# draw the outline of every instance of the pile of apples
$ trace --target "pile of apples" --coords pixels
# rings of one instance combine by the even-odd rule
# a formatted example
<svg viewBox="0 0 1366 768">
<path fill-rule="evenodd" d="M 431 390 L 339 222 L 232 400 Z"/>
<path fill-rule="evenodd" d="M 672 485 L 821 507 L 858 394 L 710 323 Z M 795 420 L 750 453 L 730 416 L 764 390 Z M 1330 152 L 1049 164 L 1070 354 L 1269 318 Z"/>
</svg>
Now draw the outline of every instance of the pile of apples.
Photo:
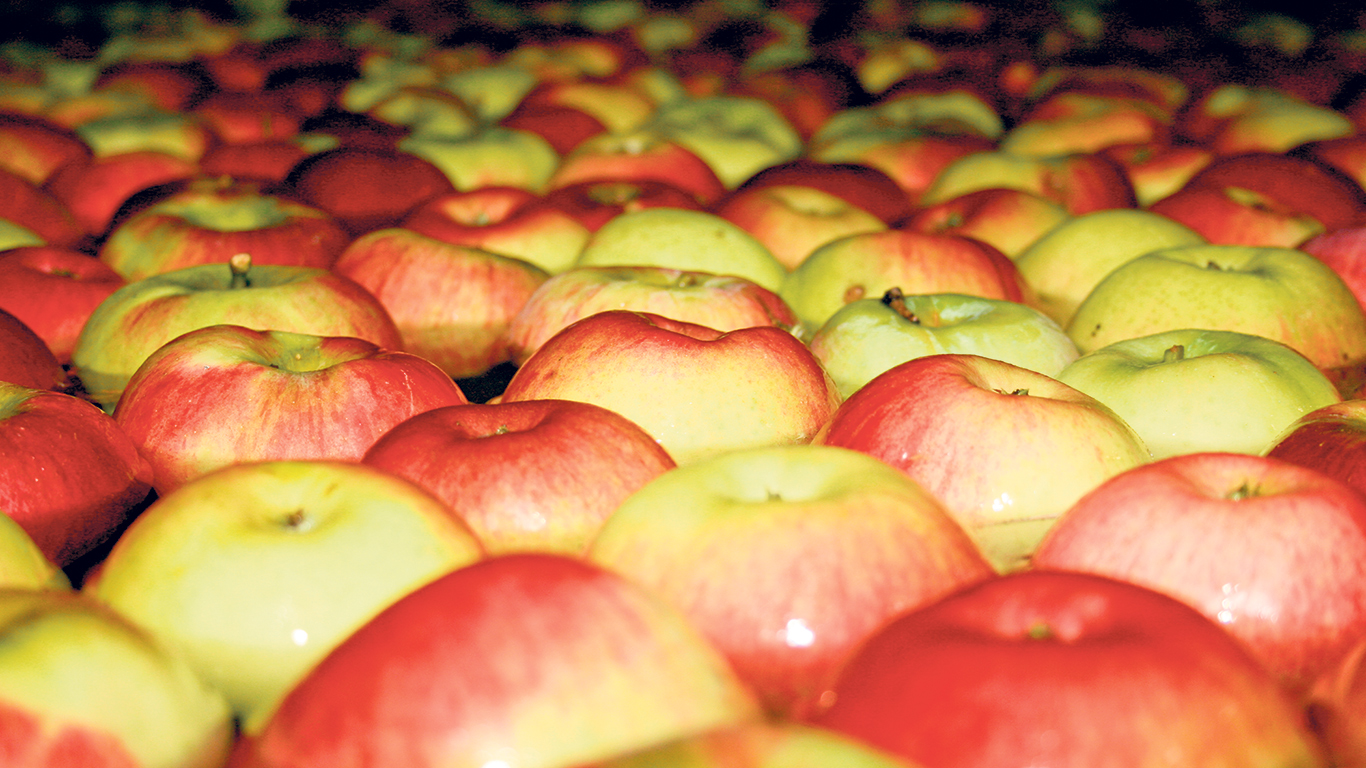
<svg viewBox="0 0 1366 768">
<path fill-rule="evenodd" d="M 1211 1 L 1163 23 L 1109 4 L 1039 3 L 1007 12 L 974 2 L 427 3 L 288 3 L 236 2 L 226 16 L 170 7 L 110 6 L 99 39 L 75 33 L 0 47 L 0 765 L 53 768 L 422 768 L 1233 766 L 1366 766 L 1366 27 L 1366 18 L 1302 20 Z"/>
</svg>

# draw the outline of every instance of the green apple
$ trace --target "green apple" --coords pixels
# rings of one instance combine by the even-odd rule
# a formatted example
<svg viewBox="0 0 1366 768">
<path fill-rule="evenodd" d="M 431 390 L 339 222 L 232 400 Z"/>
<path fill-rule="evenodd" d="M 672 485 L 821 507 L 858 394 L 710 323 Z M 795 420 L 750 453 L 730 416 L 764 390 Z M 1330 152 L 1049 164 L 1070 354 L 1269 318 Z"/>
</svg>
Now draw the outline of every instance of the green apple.
<svg viewBox="0 0 1366 768">
<path fill-rule="evenodd" d="M 586 557 L 669 599 L 717 647 L 772 714 L 789 717 L 817 710 L 820 696 L 832 683 L 839 666 L 856 645 L 892 617 L 995 574 L 976 544 L 938 499 L 898 470 L 867 454 L 832 446 L 796 445 L 734 451 L 660 474 L 622 502 L 601 528 Z"/>
<path fill-rule="evenodd" d="M 430 162 L 446 174 L 455 188 L 462 191 L 489 186 L 511 186 L 539 193 L 545 190 L 549 180 L 559 163 L 559 156 L 545 138 L 529 131 L 505 128 L 494 125 L 464 136 L 454 136 L 442 134 L 413 134 L 399 141 L 398 148 Z"/>
<path fill-rule="evenodd" d="M 1306 413 L 1342 400 L 1334 384 L 1305 357 L 1284 344 L 1263 337 L 1228 331 L 1180 329 L 1117 342 L 1086 354 L 1058 374 L 1055 378 L 1099 400 L 1120 415 L 1143 439 L 1156 458 L 1199 452 L 1230 452 L 1261 454 L 1283 430 Z"/>
<path fill-rule="evenodd" d="M 624 213 L 611 219 L 594 233 L 579 256 L 575 266 L 649 266 L 742 277 L 772 291 L 779 291 L 788 271 L 761 242 L 743 229 L 718 215 L 702 211 L 660 207 Z"/>
<path fill-rule="evenodd" d="M 1121 208 L 1097 211 L 1074 217 L 1061 223 L 1016 256 L 1014 260 L 1023 277 L 1036 293 L 1038 307 L 1064 326 L 1076 309 L 1095 286 L 1114 269 L 1135 257 L 1159 249 L 1206 244 L 1205 238 L 1189 228 L 1171 219 L 1145 210 Z"/>
<path fill-rule="evenodd" d="M 223 692 L 248 731 L 257 728 L 293 684 L 342 639 L 399 597 L 444 573 L 483 557 L 482 547 L 468 528 L 445 504 L 409 481 L 358 463 L 318 461 L 279 461 L 235 465 L 198 478 L 154 502 L 122 535 L 85 591 L 186 656 L 202 677 Z"/>
<path fill-rule="evenodd" d="M 708 163 L 727 188 L 734 189 L 760 170 L 797 158 L 802 152 L 803 142 L 796 130 L 776 108 L 760 98 L 728 95 L 715 95 L 687 99 L 661 104 L 648 126 L 696 153 Z"/>
<path fill-rule="evenodd" d="M 708 732 L 621 757 L 596 763 L 584 768 L 911 768 L 910 764 L 855 739 L 825 728 L 798 722 L 780 720 L 751 722 Z"/>
<path fill-rule="evenodd" d="M 879 299 L 861 299 L 842 306 L 813 336 L 808 345 L 846 399 L 880 373 L 913 358 L 942 353 L 967 353 L 1000 360 L 1053 377 L 1079 356 L 1075 345 L 1056 322 L 1037 310 L 1017 302 L 948 293 L 904 296 L 899 288 L 891 288 Z"/>
<path fill-rule="evenodd" d="M 1151 251 L 1116 268 L 1087 295 L 1065 328 L 1083 355 L 1122 340 L 1183 328 L 1226 330 L 1262 336 L 1290 345 L 1323 370 L 1345 367 L 1366 359 L 1366 316 L 1351 290 L 1329 266 L 1304 252 L 1288 248 L 1227 245 L 1198 245 Z"/>
<path fill-rule="evenodd" d="M 3 761 L 6 766 L 80 766 L 84 768 L 215 768 L 224 764 L 231 744 L 233 725 L 229 708 L 221 694 L 206 685 L 181 657 L 170 652 L 125 619 L 81 593 L 62 590 L 4 588 L 0 590 L 0 730 L 4 741 Z"/>
<path fill-rule="evenodd" d="M 45 244 L 45 240 L 33 231 L 14 222 L 0 217 L 0 251 L 6 251 L 16 248 L 27 246 L 40 246 Z"/>
<path fill-rule="evenodd" d="M 44 554 L 22 526 L 7 514 L 0 512 L 0 588 L 18 588 L 33 589 L 46 587 L 55 588 L 69 588 L 70 584 L 63 571 Z"/>
</svg>

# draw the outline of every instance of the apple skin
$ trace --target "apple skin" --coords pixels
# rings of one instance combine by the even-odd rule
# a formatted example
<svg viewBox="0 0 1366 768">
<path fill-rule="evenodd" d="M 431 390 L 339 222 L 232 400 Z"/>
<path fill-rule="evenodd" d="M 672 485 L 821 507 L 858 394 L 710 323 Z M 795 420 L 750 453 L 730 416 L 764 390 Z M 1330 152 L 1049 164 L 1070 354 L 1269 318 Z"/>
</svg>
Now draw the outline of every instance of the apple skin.
<svg viewBox="0 0 1366 768">
<path fill-rule="evenodd" d="M 695 152 L 653 130 L 638 130 L 624 133 L 608 133 L 589 138 L 563 157 L 547 184 L 547 189 L 551 191 L 590 182 L 658 182 L 688 193 L 695 202 L 704 207 L 714 204 L 727 190 L 712 168 Z"/>
<path fill-rule="evenodd" d="M 1307 467 L 1331 476 L 1366 493 L 1366 400 L 1355 398 L 1327 405 L 1303 415 L 1290 424 L 1265 450 L 1266 456 Z"/>
<path fill-rule="evenodd" d="M 967 353 L 997 359 L 1054 377 L 1079 356 L 1075 346 L 1056 322 L 1039 311 L 1019 303 L 954 293 L 903 295 L 898 288 L 889 289 L 881 299 L 861 299 L 845 305 L 814 333 L 807 345 L 834 380 L 845 400 L 876 376 L 898 364 L 917 357 L 942 353 Z"/>
<path fill-rule="evenodd" d="M 1035 568 L 1083 571 L 1118 578 L 1165 592 L 1191 605 L 1244 643 L 1286 689 L 1299 697 L 1366 632 L 1366 495 L 1318 471 L 1272 458 L 1233 453 L 1206 452 L 1169 457 L 1116 476 L 1079 501 L 1059 520 L 1034 555 Z"/>
<path fill-rule="evenodd" d="M 0 732 L 4 733 L 6 764 L 18 766 L 81 766 L 85 768 L 213 768 L 222 765 L 229 752 L 234 730 L 231 715 L 222 695 L 201 681 L 183 659 L 172 653 L 127 620 L 83 594 L 66 590 L 0 588 Z"/>
<path fill-rule="evenodd" d="M 854 739 L 827 729 L 793 721 L 757 721 L 707 732 L 624 756 L 599 762 L 582 768 L 914 768 L 907 763 Z"/>
<path fill-rule="evenodd" d="M 351 461 L 273 461 L 237 465 L 201 477 L 157 499 L 127 528 L 82 592 L 137 624 L 164 645 L 185 657 L 200 677 L 224 694 L 246 731 L 254 733 L 293 684 L 350 633 L 399 598 L 450 571 L 484 558 L 478 539 L 446 505 L 407 481 Z"/>
<path fill-rule="evenodd" d="M 1060 91 L 1038 101 L 1000 140 L 998 149 L 1010 154 L 1035 157 L 1048 157 L 1094 153 L 1114 145 L 1166 140 L 1170 130 L 1171 116 L 1152 103 L 1140 98 L 1069 91 Z"/>
<path fill-rule="evenodd" d="M 380 301 L 352 280 L 325 269 L 268 265 L 252 267 L 237 259 L 237 266 L 220 264 L 191 267 L 129 283 L 98 305 L 84 326 L 72 354 L 73 370 L 93 400 L 111 413 L 127 381 L 147 357 L 165 343 L 190 330 L 217 324 L 232 324 L 325 336 L 349 336 L 363 339 L 385 349 L 402 350 L 402 336 Z"/>
<path fill-rule="evenodd" d="M 756 718 L 758 705 L 719 655 L 672 605 L 619 575 L 572 557 L 537 553 L 501 555 L 454 571 L 401 598 L 333 649 L 287 696 L 256 737 L 240 740 L 230 768 L 283 768 L 326 765 L 431 767 L 514 759 L 521 768 L 547 768 L 591 762 Z"/>
<path fill-rule="evenodd" d="M 985 242 L 952 235 L 927 234 L 911 230 L 890 229 L 847 236 L 818 248 L 784 279 L 779 294 L 812 331 L 824 325 L 838 309 L 857 299 L 878 297 L 895 286 L 907 294 L 956 293 L 1024 303 L 1031 291 L 1009 258 Z"/>
<path fill-rule="evenodd" d="M 762 185 L 736 191 L 714 206 L 715 213 L 750 232 L 789 270 L 793 269 L 819 247 L 839 238 L 864 232 L 884 231 L 888 227 L 879 217 L 839 196 L 814 187 L 795 183 Z"/>
<path fill-rule="evenodd" d="M 1117 342 L 1086 354 L 1055 375 L 1057 379 L 1105 403 L 1137 431 L 1156 459 L 1186 453 L 1218 451 L 1261 454 L 1292 422 L 1310 412 L 1342 400 L 1335 384 L 1302 355 L 1284 344 L 1259 336 L 1227 331 L 1179 329 Z"/>
<path fill-rule="evenodd" d="M 81 251 L 49 246 L 29 246 L 11 249 L 0 254 L 0 309 L 11 314 L 41 338 L 60 364 L 69 363 L 78 336 L 89 316 L 100 303 L 127 282 L 104 263 Z"/>
<path fill-rule="evenodd" d="M 1027 571 L 981 583 L 890 622 L 864 644 L 831 690 L 833 706 L 813 721 L 927 768 L 972 768 L 1009 765 L 1092 766 L 1186 765 L 1322 765 L 1322 755 L 1296 707 L 1239 643 L 1203 616 L 1170 597 L 1131 584 L 1086 574 Z"/>
<path fill-rule="evenodd" d="M 728 190 L 734 189 L 765 168 L 796 159 L 802 154 L 804 143 L 797 131 L 773 105 L 761 98 L 722 93 L 677 100 L 660 104 L 646 127 L 687 148 L 704 160 Z"/>
<path fill-rule="evenodd" d="M 42 117 L 6 112 L 0 115 L 0 142 L 7 150 L 0 159 L 0 166 L 12 171 L 38 185 L 43 184 L 57 168 L 72 162 L 79 162 L 93 157 L 92 149 L 80 136 L 70 129 Z"/>
<path fill-rule="evenodd" d="M 1366 763 L 1366 696 L 1366 640 L 1361 640 L 1317 681 L 1310 694 L 1309 710 L 1311 721 L 1329 756 L 1331 765 L 1343 768 L 1359 768 Z"/>
<path fill-rule="evenodd" d="M 230 464 L 266 460 L 307 459 L 359 460 L 376 440 L 397 424 L 424 411 L 467 402 L 459 387 L 435 363 L 408 353 L 382 349 L 367 341 L 349 337 L 330 337 L 275 331 L 258 331 L 235 325 L 215 325 L 187 332 L 154 351 L 130 378 L 113 417 L 154 469 L 153 487 L 163 496 L 193 479 Z"/>
<path fill-rule="evenodd" d="M 17 317 L 0 308 L 0 381 L 43 390 L 55 390 L 64 388 L 67 382 L 67 376 L 60 362 L 41 337 Z"/>
<path fill-rule="evenodd" d="M 196 176 L 201 167 L 196 163 L 168 153 L 153 151 L 136 151 L 70 163 L 55 170 L 45 182 L 44 188 L 65 205 L 90 236 L 101 239 L 106 235 L 121 207 L 138 192 L 162 185 L 188 181 Z"/>
<path fill-rule="evenodd" d="M 613 309 L 586 317 L 547 340 L 515 373 L 501 397 L 503 402 L 542 399 L 567 399 L 593 403 L 618 412 L 648 431 L 680 465 L 738 448 L 809 442 L 839 405 L 838 390 L 806 346 L 789 332 L 769 325 L 726 332 L 649 313 Z"/>
<path fill-rule="evenodd" d="M 314 146 L 310 138 L 301 136 L 289 139 L 273 139 L 237 144 L 220 144 L 208 149 L 199 161 L 198 167 L 203 174 L 214 177 L 228 176 L 244 181 L 284 187 L 290 173 L 306 159 L 317 152 L 335 148 L 331 146 Z"/>
<path fill-rule="evenodd" d="M 900 225 L 904 228 L 930 234 L 955 235 L 973 238 L 988 243 L 1013 259 L 1044 235 L 1070 218 L 1070 214 L 1058 203 L 1035 193 L 1016 189 L 997 187 L 967 193 L 934 205 L 918 208 Z"/>
<path fill-rule="evenodd" d="M 1051 377 L 1004 362 L 969 354 L 941 354 L 912 359 L 879 375 L 848 398 L 812 442 L 855 449 L 883 460 L 911 477 L 940 499 L 960 523 L 972 533 L 996 569 L 1009 572 L 1022 566 L 1046 529 L 1082 496 L 1111 476 L 1148 462 L 1151 454 L 1136 433 L 1107 406 Z"/>
<path fill-rule="evenodd" d="M 0 589 L 50 589 L 59 590 L 71 588 L 71 583 L 65 572 L 44 554 L 33 539 L 21 525 L 7 514 L 0 510 Z"/>
<path fill-rule="evenodd" d="M 404 349 L 431 361 L 453 378 L 478 376 L 510 358 L 510 352 L 503 338 L 512 320 L 550 275 L 534 264 L 473 246 L 455 244 L 400 227 L 375 230 L 352 240 L 333 266 L 333 272 L 351 279 L 375 296 L 393 319 L 400 332 Z"/>
<path fill-rule="evenodd" d="M 532 132 L 490 125 L 468 135 L 452 136 L 435 133 L 415 133 L 400 140 L 397 145 L 398 150 L 421 157 L 442 171 L 455 189 L 465 191 L 488 186 L 508 186 L 524 188 L 537 193 L 544 192 L 561 159 L 546 139 Z"/>
<path fill-rule="evenodd" d="M 1007 187 L 1035 193 L 1059 203 L 1072 215 L 1113 208 L 1131 208 L 1137 205 L 1133 190 L 1122 168 L 1112 161 L 1094 153 L 1037 158 L 1021 157 L 997 150 L 966 155 L 946 166 L 925 191 L 919 202 L 921 206 L 932 206 L 971 192 L 996 187 Z"/>
<path fill-rule="evenodd" d="M 601 311 L 625 309 L 652 313 L 724 331 L 767 325 L 791 330 L 799 326 L 798 318 L 776 293 L 740 277 L 647 266 L 577 267 L 550 277 L 529 297 L 511 321 L 504 336 L 512 362 L 520 366 L 552 336 L 578 320 Z"/>
<path fill-rule="evenodd" d="M 1280 153 L 1253 153 L 1218 158 L 1193 176 L 1185 185 L 1185 189 L 1206 187 L 1220 189 L 1236 188 L 1243 189 L 1265 198 L 1273 205 L 1285 207 L 1311 218 L 1330 231 L 1361 222 L 1362 216 L 1366 211 L 1366 193 L 1350 179 L 1311 160 Z"/>
<path fill-rule="evenodd" d="M 51 192 L 14 172 L 0 167 L 0 211 L 4 211 L 4 218 L 33 232 L 48 245 L 74 248 L 88 246 L 87 231 L 68 206 Z"/>
<path fill-rule="evenodd" d="M 1197 173 L 1214 161 L 1214 153 L 1202 146 L 1153 141 L 1107 147 L 1098 153 L 1117 163 L 1126 173 L 1134 190 L 1138 206 L 1145 209 L 1153 203 L 1172 194 L 1181 188 Z"/>
<path fill-rule="evenodd" d="M 604 179 L 568 184 L 552 189 L 543 196 L 544 203 L 568 214 L 585 226 L 591 232 L 595 232 L 608 222 L 621 214 L 652 208 L 674 208 L 698 211 L 704 211 L 705 207 L 688 191 L 662 181 L 650 180 L 619 180 Z"/>
<path fill-rule="evenodd" d="M 1083 354 L 1122 340 L 1180 328 L 1227 330 L 1262 336 L 1290 345 L 1322 370 L 1339 369 L 1366 360 L 1366 315 L 1346 284 L 1326 264 L 1303 252 L 1294 249 L 1210 244 L 1157 250 L 1131 259 L 1108 274 L 1082 302 L 1065 328 Z"/>
<path fill-rule="evenodd" d="M 546 204 L 543 197 L 524 189 L 512 187 L 487 187 L 463 192 L 450 192 L 434 196 L 411 210 L 401 223 L 401 227 L 450 243 L 475 247 L 531 263 L 551 274 L 562 272 L 573 264 L 591 235 L 591 230 L 572 215 L 552 205 Z"/>
<path fill-rule="evenodd" d="M 416 155 L 391 148 L 344 146 L 314 154 L 296 165 L 285 180 L 285 186 L 307 203 L 327 211 L 355 235 L 381 228 L 395 226 L 417 205 L 440 194 L 451 192 L 455 188 L 444 172 L 431 162 Z"/>
<path fill-rule="evenodd" d="M 605 521 L 628 495 L 676 465 L 666 452 L 647 432 L 621 415 L 593 404 L 562 400 L 533 400 L 443 407 L 414 416 L 392 428 L 368 449 L 362 462 L 420 484 L 457 512 L 474 530 L 488 552 L 539 551 L 583 555 Z"/>
<path fill-rule="evenodd" d="M 1366 223 L 1336 229 L 1317 235 L 1303 242 L 1297 247 L 1328 265 L 1349 287 L 1360 305 L 1366 310 Z"/>
<path fill-rule="evenodd" d="M 1210 185 L 1188 185 L 1153 203 L 1147 208 L 1152 212 L 1178 222 L 1197 232 L 1209 242 L 1224 245 L 1265 246 L 1292 248 L 1325 231 L 1321 222 L 1300 210 L 1259 193 L 1236 186 L 1219 187 Z"/>
<path fill-rule="evenodd" d="M 252 185 L 212 180 L 194 184 L 136 213 L 114 226 L 99 249 L 99 258 L 130 282 L 191 266 L 225 262 L 236 253 L 249 253 L 256 264 L 330 268 L 352 237 L 325 211 L 276 195 L 263 193 Z"/>
<path fill-rule="evenodd" d="M 813 709 L 845 657 L 889 618 L 996 574 L 972 539 L 935 498 L 899 471 L 866 454 L 830 446 L 796 445 L 734 451 L 664 473 L 627 498 L 605 522 L 587 554 L 589 560 L 620 573 L 678 606 L 724 655 L 772 715 L 785 719 Z"/>
</svg>

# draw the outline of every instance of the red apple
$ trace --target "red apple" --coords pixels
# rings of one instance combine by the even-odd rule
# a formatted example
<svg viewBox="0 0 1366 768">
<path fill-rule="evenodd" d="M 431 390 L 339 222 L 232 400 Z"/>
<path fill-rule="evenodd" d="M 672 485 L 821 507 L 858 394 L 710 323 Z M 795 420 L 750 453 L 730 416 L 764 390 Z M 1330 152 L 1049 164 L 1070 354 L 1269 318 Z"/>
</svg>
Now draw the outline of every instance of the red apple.
<svg viewBox="0 0 1366 768">
<path fill-rule="evenodd" d="M 1230 453 L 1194 453 L 1171 457 L 1124 472 L 1097 487 L 1064 513 L 1034 554 L 1033 567 L 1085 571 L 1128 581 L 1167 593 L 1184 601 L 1239 638 L 1288 690 L 1301 694 L 1366 633 L 1366 495 L 1322 473 L 1277 459 Z"/>
<path fill-rule="evenodd" d="M 1097 152 L 1115 145 L 1165 141 L 1168 137 L 1172 115 L 1149 101 L 1139 98 L 1065 90 L 1057 92 L 1034 105 L 1026 115 L 1001 137 L 999 148 L 1006 152 L 1019 155 L 1045 157 Z"/>
<path fill-rule="evenodd" d="M 586 403 L 563 400 L 536 400 L 485 405 L 470 404 L 435 409 L 411 418 L 388 431 L 365 454 L 363 462 L 410 480 L 436 495 L 469 524 L 490 553 L 534 550 L 582 555 L 603 524 L 625 498 L 674 465 L 672 458 L 643 429 L 613 411 Z"/>
<path fill-rule="evenodd" d="M 87 231 L 68 206 L 58 197 L 13 171 L 0 167 L 0 211 L 4 211 L 4 218 L 31 231 L 40 237 L 46 244 L 59 247 L 78 247 L 86 244 Z"/>
<path fill-rule="evenodd" d="M 1292 156 L 1308 158 L 1318 164 L 1332 169 L 1355 182 L 1359 186 L 1366 187 L 1366 135 L 1355 134 L 1349 136 L 1310 142 L 1293 151 Z"/>
<path fill-rule="evenodd" d="M 42 185 L 56 169 L 70 162 L 85 160 L 93 156 L 92 148 L 75 132 L 43 118 L 3 111 L 0 115 L 0 166 L 17 174 L 35 184 Z"/>
<path fill-rule="evenodd" d="M 1358 223 L 1366 209 L 1366 192 L 1345 177 L 1309 160 L 1284 154 L 1255 152 L 1216 159 L 1189 180 L 1185 187 L 1241 188 L 1250 191 L 1309 216 L 1321 223 L 1327 231 Z"/>
<path fill-rule="evenodd" d="M 1363 638 L 1336 664 L 1318 680 L 1312 692 L 1309 708 L 1311 721 L 1325 746 L 1332 765 L 1342 768 L 1359 768 L 1366 765 L 1366 662 L 1366 638 Z"/>
<path fill-rule="evenodd" d="M 808 442 L 834 411 L 840 400 L 835 386 L 806 346 L 788 331 L 768 326 L 725 332 L 648 313 L 614 310 L 585 317 L 549 339 L 517 370 L 502 396 L 502 402 L 539 399 L 567 399 L 593 403 L 614 410 L 645 428 L 680 465 L 738 448 Z"/>
<path fill-rule="evenodd" d="M 1288 205 L 1268 196 L 1240 187 L 1188 186 L 1150 204 L 1148 210 L 1177 222 L 1191 229 L 1213 244 L 1295 248 L 1309 238 L 1324 232 L 1323 224 L 1293 204 Z"/>
<path fill-rule="evenodd" d="M 354 234 L 396 225 L 415 206 L 442 193 L 453 191 L 454 187 L 445 173 L 432 163 L 415 155 L 392 148 L 348 146 L 312 154 L 296 166 L 285 182 L 303 201 L 329 212 Z"/>
<path fill-rule="evenodd" d="M 343 641 L 292 690 L 256 736 L 239 740 L 231 768 L 299 768 L 327 765 L 424 768 L 503 761 L 524 768 L 552 768 L 600 760 L 692 734 L 749 720 L 757 715 L 753 696 L 737 681 L 723 659 L 672 606 L 623 577 L 574 558 L 542 553 L 497 556 L 456 570 L 403 597 Z"/>
<path fill-rule="evenodd" d="M 282 95 L 268 92 L 243 94 L 226 91 L 217 91 L 200 100 L 191 111 L 200 117 L 220 141 L 230 144 L 292 137 L 299 132 L 301 119 L 290 107 Z"/>
<path fill-rule="evenodd" d="M 113 416 L 154 469 L 154 487 L 161 496 L 210 471 L 231 464 L 255 461 L 309 459 L 358 460 L 380 436 L 407 418 L 432 409 L 467 402 L 457 385 L 433 363 L 409 353 L 384 350 L 362 339 L 248 329 L 233 325 L 215 325 L 191 331 L 166 343 L 147 358 L 129 380 Z"/>
<path fill-rule="evenodd" d="M 282 184 L 297 165 L 316 151 L 304 139 L 272 139 L 232 144 L 219 144 L 207 150 L 198 163 L 202 174 L 213 177 L 229 176 L 243 181 L 267 184 Z"/>
<path fill-rule="evenodd" d="M 66 383 L 66 374 L 61 364 L 42 338 L 36 332 L 17 317 L 4 309 L 0 309 L 0 381 L 43 390 L 61 389 Z"/>
<path fill-rule="evenodd" d="M 919 202 L 923 206 L 931 206 L 974 191 L 998 187 L 1014 188 L 1038 194 L 1061 204 L 1072 215 L 1112 208 L 1134 207 L 1136 203 L 1133 189 L 1124 170 L 1115 162 L 1097 154 L 1079 154 L 1039 158 L 1021 157 L 998 150 L 965 155 L 945 167 L 925 191 Z"/>
<path fill-rule="evenodd" d="M 543 195 L 545 203 L 571 215 L 594 233 L 610 220 L 621 214 L 658 207 L 677 208 L 700 211 L 705 209 L 692 193 L 665 182 L 652 180 L 601 180 L 572 183 L 552 190 Z"/>
<path fill-rule="evenodd" d="M 1202 146 L 1153 141 L 1141 143 L 1113 145 L 1102 150 L 1098 153 L 1119 164 L 1128 177 L 1134 190 L 1138 207 L 1145 207 L 1177 191 L 1214 159 L 1214 153 Z"/>
<path fill-rule="evenodd" d="M 1302 416 L 1289 426 L 1265 452 L 1266 456 L 1304 466 L 1329 475 L 1366 493 L 1366 400 L 1350 399 L 1314 410 Z"/>
<path fill-rule="evenodd" d="M 121 207 L 138 192 L 165 184 L 188 181 L 197 175 L 201 165 L 168 153 L 155 151 L 135 151 L 126 153 L 71 162 L 55 170 L 45 182 L 44 188 L 65 205 L 89 235 L 99 239 L 105 236 Z"/>
<path fill-rule="evenodd" d="M 39 390 L 0 381 L 0 508 L 22 526 L 48 559 L 63 568 L 104 542 L 122 526 L 130 512 L 146 498 L 151 488 L 152 468 L 113 419 L 88 402 L 64 393 Z"/>
<path fill-rule="evenodd" d="M 237 253 L 249 253 L 256 264 L 330 268 L 351 238 L 345 229 L 325 211 L 278 195 L 265 193 L 252 184 L 218 180 L 203 180 L 152 204 L 115 225 L 98 251 L 100 259 L 131 281 L 191 266 L 222 263 Z"/>
<path fill-rule="evenodd" d="M 1359 303 L 1366 309 L 1366 221 L 1353 225 L 1347 226 L 1313 236 L 1298 245 L 1298 249 L 1308 253 L 1331 267 L 1349 287 Z"/>
<path fill-rule="evenodd" d="M 47 246 L 29 246 L 0 252 L 0 310 L 7 311 L 37 334 L 60 363 L 68 363 L 80 332 L 89 316 L 98 305 L 127 281 L 98 259 L 78 251 Z"/>
<path fill-rule="evenodd" d="M 509 359 L 511 353 L 503 337 L 515 316 L 548 276 L 534 264 L 471 246 L 454 244 L 402 228 L 374 230 L 354 240 L 339 257 L 332 271 L 350 279 L 374 295 L 392 317 L 402 337 L 403 348 L 432 361 L 453 378 L 476 376 Z"/>
<path fill-rule="evenodd" d="M 1165 595 L 1119 581 L 1076 573 L 1022 572 L 969 587 L 941 601 L 892 621 L 868 640 L 847 665 L 828 695 L 834 705 L 814 721 L 928 768 L 984 768 L 1007 765 L 1044 765 L 1062 767 L 1185 765 L 1322 765 L 1322 755 L 1297 709 L 1242 646 L 1205 617 Z"/>
<path fill-rule="evenodd" d="M 454 191 L 438 195 L 420 204 L 402 219 L 401 226 L 427 236 L 454 244 L 473 247 L 529 262 L 552 274 L 560 272 L 572 265 L 591 235 L 591 230 L 572 215 L 552 205 L 545 204 L 542 197 L 528 190 L 514 187 L 485 187 L 464 192 Z"/>
<path fill-rule="evenodd" d="M 919 208 L 904 221 L 903 228 L 928 234 L 953 235 L 971 238 L 989 243 L 1012 260 L 1048 232 L 1067 220 L 1071 216 L 1063 206 L 1038 194 L 1022 190 L 1000 187 L 970 192 L 934 205 Z"/>
<path fill-rule="evenodd" d="M 574 184 L 593 181 L 660 181 L 688 192 L 703 206 L 713 204 L 726 190 L 715 171 L 698 155 L 677 142 L 651 131 L 637 131 L 624 134 L 605 134 L 587 139 L 563 158 L 547 184 L 548 191 Z"/>
<path fill-rule="evenodd" d="M 867 211 L 889 225 L 897 224 L 913 211 L 911 200 L 895 180 L 882 171 L 870 166 L 853 163 L 821 162 L 804 158 L 765 168 L 752 176 L 727 197 L 732 197 L 754 189 L 773 186 L 801 186 L 815 189 L 840 197 L 852 205 Z M 717 205 L 724 205 L 724 201 L 718 201 Z"/>
</svg>

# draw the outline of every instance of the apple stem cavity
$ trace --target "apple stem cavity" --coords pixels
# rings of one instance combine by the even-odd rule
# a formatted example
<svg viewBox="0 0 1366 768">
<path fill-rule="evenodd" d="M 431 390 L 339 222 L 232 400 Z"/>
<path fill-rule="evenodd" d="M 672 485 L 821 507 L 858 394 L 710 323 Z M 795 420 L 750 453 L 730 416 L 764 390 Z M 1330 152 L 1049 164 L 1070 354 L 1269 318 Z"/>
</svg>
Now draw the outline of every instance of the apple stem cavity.
<svg viewBox="0 0 1366 768">
<path fill-rule="evenodd" d="M 1054 633 L 1050 625 L 1046 622 L 1042 621 L 1038 621 L 1030 626 L 1025 634 L 1032 640 L 1047 640 L 1054 638 Z"/>
<path fill-rule="evenodd" d="M 1163 356 L 1163 362 L 1166 363 L 1181 361 L 1185 358 L 1185 345 L 1177 344 L 1165 349 Z"/>
<path fill-rule="evenodd" d="M 919 325 L 921 322 L 917 315 L 911 311 L 905 302 L 904 292 L 898 287 L 894 287 L 887 290 L 884 294 L 881 300 L 883 304 L 889 307 L 911 323 Z"/>
<path fill-rule="evenodd" d="M 1245 480 L 1241 485 L 1226 495 L 1228 499 L 1234 501 L 1240 501 L 1260 495 L 1258 488 Z"/>
<path fill-rule="evenodd" d="M 229 258 L 229 265 L 231 276 L 230 288 L 235 289 L 247 288 L 251 286 L 249 275 L 251 264 L 251 255 L 245 252 L 235 254 Z"/>
</svg>

